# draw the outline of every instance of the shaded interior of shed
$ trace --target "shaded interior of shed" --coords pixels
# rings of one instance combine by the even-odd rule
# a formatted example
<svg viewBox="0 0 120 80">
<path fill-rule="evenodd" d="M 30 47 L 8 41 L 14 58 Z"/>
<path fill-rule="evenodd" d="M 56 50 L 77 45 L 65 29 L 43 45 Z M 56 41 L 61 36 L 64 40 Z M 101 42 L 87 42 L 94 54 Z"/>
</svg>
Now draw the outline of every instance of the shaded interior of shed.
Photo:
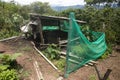
<svg viewBox="0 0 120 80">
<path fill-rule="evenodd" d="M 64 27 L 63 23 L 65 23 L 63 22 L 67 20 L 52 17 L 52 18 L 48 16 L 33 15 L 30 15 L 30 20 L 33 21 L 39 20 L 39 22 L 40 26 L 38 27 L 42 27 L 39 29 L 43 29 L 40 31 L 43 33 L 38 34 L 36 39 L 38 39 L 36 41 L 41 43 L 41 44 L 49 44 L 53 43 L 58 44 L 59 42 L 59 40 L 67 40 L 68 34 L 68 32 L 63 30 L 62 31 L 62 27 Z M 44 35 L 43 36 L 44 43 L 42 43 L 41 42 L 42 38 L 41 40 L 41 35 L 40 34 Z"/>
</svg>

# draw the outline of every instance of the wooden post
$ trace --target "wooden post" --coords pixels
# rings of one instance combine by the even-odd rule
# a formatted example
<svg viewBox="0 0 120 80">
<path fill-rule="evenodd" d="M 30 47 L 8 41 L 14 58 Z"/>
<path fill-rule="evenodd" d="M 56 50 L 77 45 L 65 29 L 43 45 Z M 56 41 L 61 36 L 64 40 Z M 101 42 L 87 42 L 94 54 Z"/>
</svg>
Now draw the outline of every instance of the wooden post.
<svg viewBox="0 0 120 80">
<path fill-rule="evenodd" d="M 44 44 L 44 40 L 43 36 L 42 29 L 41 19 L 39 17 L 39 23 L 38 21 L 39 25 L 38 24 L 40 35 L 41 43 Z"/>
<path fill-rule="evenodd" d="M 104 76 L 102 80 L 107 80 L 112 70 L 110 69 L 108 69 Z"/>
<path fill-rule="evenodd" d="M 101 76 L 98 70 L 96 65 L 94 63 L 93 65 L 97 73 L 99 80 L 107 80 L 112 70 L 110 69 L 107 70 L 103 78 Z"/>
<path fill-rule="evenodd" d="M 58 20 L 58 25 L 56 26 L 59 26 L 59 30 L 58 41 L 58 45 L 61 37 L 59 36 L 61 35 L 60 32 L 61 31 L 60 20 Z M 59 47 L 60 49 L 60 44 Z"/>
<path fill-rule="evenodd" d="M 102 80 L 101 76 L 98 70 L 96 65 L 94 63 L 93 66 L 95 69 L 97 73 L 97 77 L 98 75 L 99 80 Z"/>
</svg>

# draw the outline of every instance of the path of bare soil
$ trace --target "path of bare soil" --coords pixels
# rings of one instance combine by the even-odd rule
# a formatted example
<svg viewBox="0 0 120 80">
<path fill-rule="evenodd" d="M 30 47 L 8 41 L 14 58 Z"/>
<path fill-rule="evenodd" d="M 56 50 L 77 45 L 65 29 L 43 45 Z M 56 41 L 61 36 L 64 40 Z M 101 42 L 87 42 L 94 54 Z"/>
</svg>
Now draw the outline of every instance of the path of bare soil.
<svg viewBox="0 0 120 80">
<path fill-rule="evenodd" d="M 4 42 L 0 42 L 0 50 L 5 51 L 8 53 L 22 53 L 22 56 L 21 56 L 17 58 L 17 62 L 23 67 L 22 79 L 25 80 L 38 80 L 38 77 L 36 73 L 35 67 L 33 65 L 34 62 L 37 61 L 40 69 L 42 73 L 45 80 L 57 80 L 57 79 L 59 76 L 59 74 L 43 59 L 45 58 L 43 58 L 34 50 L 33 45 L 30 43 L 31 42 L 23 39 L 18 39 L 16 40 L 9 40 Z"/>
<path fill-rule="evenodd" d="M 48 63 L 48 62 L 45 61 L 43 57 L 34 50 L 33 46 L 30 41 L 20 38 L 16 40 L 14 40 L 14 39 L 2 42 L 0 42 L 0 51 L 7 51 L 4 53 L 11 53 L 9 54 L 18 53 L 22 53 L 22 55 L 21 56 L 17 58 L 17 62 L 24 68 L 21 71 L 22 79 L 20 80 L 38 80 L 38 77 L 36 73 L 35 68 L 33 65 L 34 62 L 37 61 L 39 66 L 39 68 L 43 75 L 44 79 L 45 80 L 57 80 L 57 77 L 58 79 L 60 73 L 59 73 L 51 67 Z M 105 75 L 103 74 L 105 73 L 107 69 L 112 69 L 112 71 L 109 77 L 109 80 L 120 80 L 120 71 L 119 73 L 120 69 L 119 67 L 120 65 L 120 53 L 115 51 L 114 51 L 112 55 L 107 58 L 108 59 L 100 60 L 98 62 L 97 67 L 101 75 Z M 62 79 L 65 80 L 98 80 L 98 78 L 95 70 L 94 67 L 88 66 L 87 67 L 83 67 L 69 75 L 70 76 L 66 79 Z"/>
</svg>

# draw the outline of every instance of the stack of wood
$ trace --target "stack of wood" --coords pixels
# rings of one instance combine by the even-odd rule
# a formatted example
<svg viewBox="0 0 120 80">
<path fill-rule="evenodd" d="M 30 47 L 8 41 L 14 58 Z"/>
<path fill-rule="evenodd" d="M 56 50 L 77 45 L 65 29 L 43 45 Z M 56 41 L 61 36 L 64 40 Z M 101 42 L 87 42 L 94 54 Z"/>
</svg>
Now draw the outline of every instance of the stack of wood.
<svg viewBox="0 0 120 80">
<path fill-rule="evenodd" d="M 67 40 L 61 40 L 59 39 L 58 43 L 59 41 L 59 47 L 66 47 L 68 42 Z"/>
</svg>

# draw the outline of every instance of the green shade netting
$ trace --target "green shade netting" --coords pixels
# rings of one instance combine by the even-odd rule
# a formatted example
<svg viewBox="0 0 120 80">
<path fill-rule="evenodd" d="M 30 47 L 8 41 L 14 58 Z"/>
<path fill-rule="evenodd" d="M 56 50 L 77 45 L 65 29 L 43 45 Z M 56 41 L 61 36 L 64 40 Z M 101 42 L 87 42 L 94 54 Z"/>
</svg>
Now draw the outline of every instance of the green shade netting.
<svg viewBox="0 0 120 80">
<path fill-rule="evenodd" d="M 81 30 L 81 26 L 79 26 L 75 20 L 74 15 L 74 13 L 71 13 L 70 16 L 70 23 L 68 35 L 67 53 L 66 60 L 66 64 L 65 77 L 69 76 L 67 75 L 74 71 L 78 69 L 87 63 L 91 60 L 94 60 L 101 56 L 106 50 L 107 46 L 106 45 L 105 38 L 105 34 L 102 32 L 98 32 L 90 31 L 90 33 L 91 33 L 93 37 L 93 41 L 91 43 L 82 32 Z"/>
<path fill-rule="evenodd" d="M 68 32 L 69 28 L 69 22 L 68 22 L 64 20 L 62 27 L 61 25 L 61 30 L 65 32 Z"/>
</svg>

